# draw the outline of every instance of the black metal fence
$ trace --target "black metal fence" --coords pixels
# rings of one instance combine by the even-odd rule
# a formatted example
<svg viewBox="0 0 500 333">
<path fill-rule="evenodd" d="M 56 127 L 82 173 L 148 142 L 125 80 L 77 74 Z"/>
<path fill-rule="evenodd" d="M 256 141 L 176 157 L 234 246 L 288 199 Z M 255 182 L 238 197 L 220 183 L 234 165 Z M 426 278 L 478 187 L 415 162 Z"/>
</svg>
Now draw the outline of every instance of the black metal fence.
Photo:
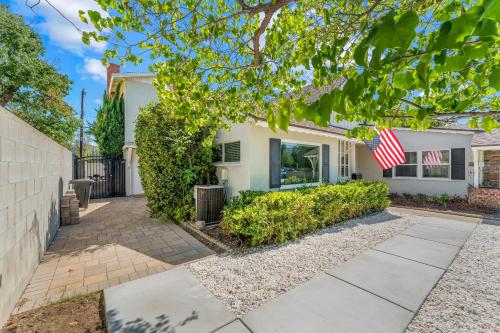
<svg viewBox="0 0 500 333">
<path fill-rule="evenodd" d="M 73 179 L 90 179 L 94 181 L 92 186 L 90 198 L 93 199 L 125 196 L 125 160 L 122 158 L 105 158 L 101 156 L 87 156 L 89 157 L 78 158 L 74 158 Z"/>
</svg>

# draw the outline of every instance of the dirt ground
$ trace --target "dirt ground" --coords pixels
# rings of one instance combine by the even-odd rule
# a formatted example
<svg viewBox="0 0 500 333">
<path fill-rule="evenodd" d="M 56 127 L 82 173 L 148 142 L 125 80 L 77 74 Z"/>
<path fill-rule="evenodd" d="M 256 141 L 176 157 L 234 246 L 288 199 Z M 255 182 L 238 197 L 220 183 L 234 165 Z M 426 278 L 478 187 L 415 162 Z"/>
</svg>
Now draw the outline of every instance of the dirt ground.
<svg viewBox="0 0 500 333">
<path fill-rule="evenodd" d="M 27 332 L 52 333 L 60 332 L 69 333 L 99 333 L 106 332 L 104 321 L 103 304 L 102 292 L 95 293 L 64 299 L 59 302 L 12 316 L 0 331 L 2 333 L 23 333 Z"/>
</svg>

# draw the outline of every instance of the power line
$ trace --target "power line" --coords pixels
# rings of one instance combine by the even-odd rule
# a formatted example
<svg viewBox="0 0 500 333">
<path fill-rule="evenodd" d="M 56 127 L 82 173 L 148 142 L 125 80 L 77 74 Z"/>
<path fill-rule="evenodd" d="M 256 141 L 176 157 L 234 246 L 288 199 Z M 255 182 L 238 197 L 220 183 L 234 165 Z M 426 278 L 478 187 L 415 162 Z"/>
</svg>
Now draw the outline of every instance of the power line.
<svg viewBox="0 0 500 333">
<path fill-rule="evenodd" d="M 63 18 L 73 26 L 77 31 L 81 33 L 82 32 L 80 28 L 71 20 L 67 17 L 56 7 L 49 1 L 47 0 L 43 0 L 53 9 Z M 36 2 L 35 3 L 31 5 L 29 4 L 29 0 L 25 0 L 25 5 L 28 7 L 36 14 L 35 10 L 33 9 L 41 3 L 41 0 L 36 0 Z"/>
</svg>

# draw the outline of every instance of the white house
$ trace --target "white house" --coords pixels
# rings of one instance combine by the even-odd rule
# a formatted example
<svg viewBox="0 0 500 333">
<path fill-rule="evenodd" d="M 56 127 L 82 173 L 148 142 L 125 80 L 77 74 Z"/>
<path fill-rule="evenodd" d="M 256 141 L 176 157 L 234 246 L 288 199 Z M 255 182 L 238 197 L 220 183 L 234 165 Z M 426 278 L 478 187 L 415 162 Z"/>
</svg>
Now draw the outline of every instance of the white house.
<svg viewBox="0 0 500 333">
<path fill-rule="evenodd" d="M 268 128 L 266 119 L 251 116 L 246 123 L 233 125 L 230 131 L 220 130 L 214 141 L 214 160 L 219 180 L 225 186 L 228 196 L 236 195 L 242 190 L 273 190 L 288 189 L 300 186 L 311 186 L 326 181 L 334 183 L 355 176 L 370 180 L 386 181 L 390 186 L 391 191 L 399 193 L 447 194 L 461 196 L 474 195 L 469 187 L 497 187 L 486 195 L 493 204 L 500 201 L 499 175 L 500 163 L 500 131 L 490 134 L 467 128 L 441 128 L 418 132 L 402 128 L 394 130 L 406 153 L 407 163 L 383 172 L 369 150 L 363 142 L 344 136 L 346 129 L 355 125 L 347 123 L 334 123 L 333 118 L 329 127 L 319 127 L 312 123 L 292 121 L 288 132 L 279 131 L 275 132 Z M 127 195 L 142 194 L 134 135 L 135 120 L 141 107 L 151 101 L 157 100 L 157 94 L 152 82 L 154 75 L 149 73 L 119 73 L 119 66 L 109 67 L 109 92 L 114 92 L 121 81 L 125 102 L 125 136 L 124 155 L 127 161 L 126 188 Z M 437 151 L 442 156 L 440 165 L 429 164 L 426 156 Z M 314 101 L 323 91 L 310 91 L 309 101 Z"/>
</svg>

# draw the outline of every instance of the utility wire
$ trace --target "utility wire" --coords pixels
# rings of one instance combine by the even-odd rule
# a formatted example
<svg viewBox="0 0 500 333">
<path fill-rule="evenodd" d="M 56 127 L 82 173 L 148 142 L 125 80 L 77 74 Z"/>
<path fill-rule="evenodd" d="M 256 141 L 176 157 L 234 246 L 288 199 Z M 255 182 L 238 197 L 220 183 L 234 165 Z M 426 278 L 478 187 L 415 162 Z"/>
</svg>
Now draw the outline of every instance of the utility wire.
<svg viewBox="0 0 500 333">
<path fill-rule="evenodd" d="M 49 1 L 47 0 L 43 0 L 53 9 L 62 17 L 74 27 L 77 31 L 81 33 L 82 32 L 80 28 L 71 20 L 67 17 L 56 7 Z M 34 8 L 40 4 L 41 0 L 36 0 L 36 2 L 35 3 L 31 5 L 29 4 L 29 0 L 25 0 L 25 5 L 31 9 L 34 13 Z"/>
</svg>

